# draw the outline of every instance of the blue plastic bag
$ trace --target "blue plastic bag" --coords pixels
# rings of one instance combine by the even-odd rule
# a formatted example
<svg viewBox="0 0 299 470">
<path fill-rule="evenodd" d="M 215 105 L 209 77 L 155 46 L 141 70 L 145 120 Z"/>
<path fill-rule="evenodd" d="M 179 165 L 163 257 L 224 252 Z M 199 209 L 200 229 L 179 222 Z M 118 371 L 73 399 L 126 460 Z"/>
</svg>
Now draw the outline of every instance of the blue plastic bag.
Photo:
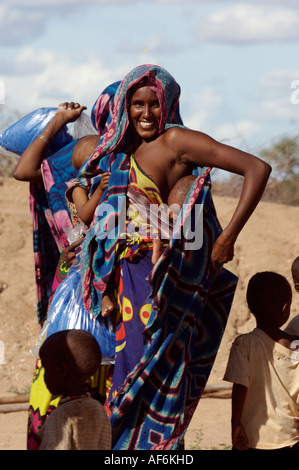
<svg viewBox="0 0 299 470">
<path fill-rule="evenodd" d="M 55 332 L 70 329 L 82 329 L 92 334 L 96 339 L 101 349 L 102 355 L 102 364 L 113 364 L 115 352 L 115 333 L 110 316 L 103 318 L 100 314 L 97 319 L 84 309 L 83 304 L 81 276 L 79 264 L 73 264 L 70 269 L 67 277 L 59 286 L 56 290 L 48 310 L 48 316 L 40 333 L 36 348 L 35 356 L 38 356 L 38 350 L 44 340 Z"/>
<path fill-rule="evenodd" d="M 53 118 L 56 113 L 58 108 L 40 108 L 35 110 L 25 116 L 5 130 L 1 136 L 0 134 L 0 145 L 5 149 L 18 155 L 21 155 L 26 149 L 42 132 Z M 73 138 L 68 129 L 65 125 L 52 141 L 49 146 L 48 155 L 50 155 L 56 152 L 64 146 L 71 142 Z"/>
</svg>

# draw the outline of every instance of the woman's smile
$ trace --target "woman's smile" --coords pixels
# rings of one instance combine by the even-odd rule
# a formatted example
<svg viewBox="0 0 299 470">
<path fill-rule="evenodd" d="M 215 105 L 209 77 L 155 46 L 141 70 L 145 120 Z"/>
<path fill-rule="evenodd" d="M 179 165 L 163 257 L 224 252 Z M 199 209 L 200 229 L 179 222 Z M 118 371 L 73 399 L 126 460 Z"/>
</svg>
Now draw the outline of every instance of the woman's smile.
<svg viewBox="0 0 299 470">
<path fill-rule="evenodd" d="M 153 126 L 153 122 L 145 121 L 139 121 L 141 126 L 141 127 L 145 128 L 145 129 Z"/>
</svg>

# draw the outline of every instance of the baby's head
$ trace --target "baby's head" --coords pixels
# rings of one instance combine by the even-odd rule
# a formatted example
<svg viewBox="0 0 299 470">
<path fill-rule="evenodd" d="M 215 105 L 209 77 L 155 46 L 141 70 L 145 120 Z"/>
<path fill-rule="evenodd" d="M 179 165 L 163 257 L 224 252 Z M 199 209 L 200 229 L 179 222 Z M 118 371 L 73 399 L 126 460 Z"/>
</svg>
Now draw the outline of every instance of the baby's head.
<svg viewBox="0 0 299 470">
<path fill-rule="evenodd" d="M 74 148 L 72 154 L 72 164 L 76 170 L 79 170 L 85 162 L 94 152 L 99 142 L 99 135 L 88 135 L 79 139 Z"/>
<path fill-rule="evenodd" d="M 293 261 L 291 269 L 295 290 L 299 293 L 299 257 L 298 257 Z"/>
<path fill-rule="evenodd" d="M 172 189 L 169 194 L 167 204 L 168 202 L 168 207 L 170 207 L 174 204 L 178 205 L 180 209 L 183 206 L 185 199 L 192 185 L 197 177 L 194 175 L 187 175 L 187 176 L 180 178 L 176 183 Z"/>
<path fill-rule="evenodd" d="M 45 381 L 48 388 L 53 395 L 58 395 L 67 396 L 73 394 L 83 393 L 86 380 L 96 373 L 100 366 L 102 357 L 100 348 L 95 338 L 89 333 L 82 330 L 72 329 L 58 332 L 53 334 L 46 339 L 42 345 L 39 352 L 41 361 L 45 371 Z"/>
<path fill-rule="evenodd" d="M 265 271 L 256 274 L 250 279 L 247 290 L 247 302 L 250 310 L 257 320 L 269 320 L 279 327 L 283 325 L 288 320 L 290 313 L 290 309 L 292 298 L 292 290 L 290 285 L 286 278 L 281 275 L 274 272 Z"/>
</svg>

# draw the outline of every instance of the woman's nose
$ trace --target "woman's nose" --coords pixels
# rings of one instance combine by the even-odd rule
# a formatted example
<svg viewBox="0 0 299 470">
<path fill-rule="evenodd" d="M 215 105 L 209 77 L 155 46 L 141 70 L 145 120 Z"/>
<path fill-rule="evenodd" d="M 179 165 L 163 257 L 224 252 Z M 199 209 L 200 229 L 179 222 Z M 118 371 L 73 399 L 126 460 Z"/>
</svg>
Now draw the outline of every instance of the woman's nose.
<svg viewBox="0 0 299 470">
<path fill-rule="evenodd" d="M 144 106 L 143 115 L 145 118 L 149 118 L 151 114 L 150 106 L 146 106 L 148 105 Z"/>
</svg>

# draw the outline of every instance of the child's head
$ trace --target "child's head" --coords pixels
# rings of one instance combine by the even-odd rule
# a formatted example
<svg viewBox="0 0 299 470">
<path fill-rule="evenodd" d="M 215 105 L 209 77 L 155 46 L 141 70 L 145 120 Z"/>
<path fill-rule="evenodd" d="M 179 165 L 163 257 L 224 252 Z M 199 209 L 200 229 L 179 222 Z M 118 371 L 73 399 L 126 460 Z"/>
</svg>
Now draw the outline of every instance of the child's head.
<svg viewBox="0 0 299 470">
<path fill-rule="evenodd" d="M 299 293 L 299 257 L 298 257 L 293 261 L 291 269 L 295 290 Z"/>
<path fill-rule="evenodd" d="M 256 274 L 250 279 L 247 290 L 247 302 L 250 310 L 258 321 L 261 320 L 269 320 L 280 327 L 286 322 L 290 314 L 290 307 L 292 299 L 292 292 L 291 287 L 286 278 L 281 275 L 274 272 L 265 271 Z"/>
<path fill-rule="evenodd" d="M 187 176 L 180 178 L 176 183 L 170 192 L 168 198 L 168 205 L 170 208 L 173 204 L 177 204 L 180 208 L 182 207 L 189 190 L 192 185 L 197 177 L 194 175 L 187 175 Z"/>
<path fill-rule="evenodd" d="M 41 361 L 45 371 L 45 381 L 48 388 L 53 395 L 60 395 L 67 396 L 73 394 L 83 393 L 86 380 L 92 376 L 99 368 L 101 363 L 101 350 L 95 338 L 89 333 L 82 330 L 72 329 L 58 332 L 53 334 L 46 339 L 42 345 L 39 352 Z"/>
<path fill-rule="evenodd" d="M 99 142 L 99 135 L 88 135 L 79 139 L 74 148 L 72 154 L 72 164 L 76 170 L 79 170 L 85 162 L 94 152 Z"/>
</svg>

